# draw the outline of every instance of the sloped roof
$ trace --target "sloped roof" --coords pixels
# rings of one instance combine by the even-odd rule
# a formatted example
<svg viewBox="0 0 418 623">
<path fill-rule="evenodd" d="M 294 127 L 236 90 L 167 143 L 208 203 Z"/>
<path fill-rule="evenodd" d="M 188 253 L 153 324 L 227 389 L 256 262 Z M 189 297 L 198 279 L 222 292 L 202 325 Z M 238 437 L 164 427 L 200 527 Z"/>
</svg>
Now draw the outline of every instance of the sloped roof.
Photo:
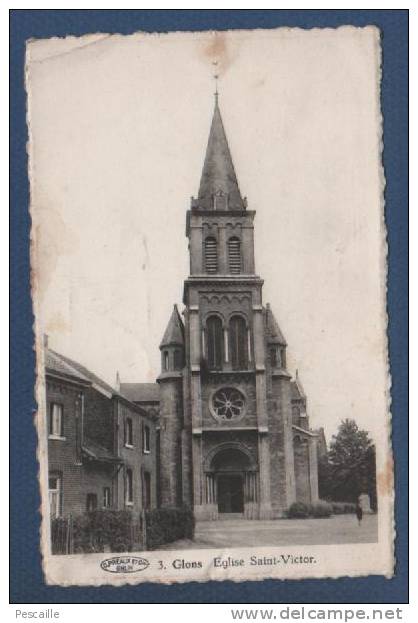
<svg viewBox="0 0 418 623">
<path fill-rule="evenodd" d="M 291 387 L 291 399 L 294 400 L 302 400 L 303 398 L 300 393 L 296 383 L 294 382 L 296 381 L 291 381 L 290 385 Z"/>
<path fill-rule="evenodd" d="M 292 429 L 298 432 L 306 435 L 310 437 L 318 437 L 318 433 L 314 431 L 302 428 L 298 426 L 293 424 L 292 427 Z"/>
<path fill-rule="evenodd" d="M 45 351 L 45 367 L 47 370 L 68 376 L 74 377 L 75 379 L 90 383 L 91 381 L 83 374 L 73 366 L 63 359 L 61 355 L 47 348 Z"/>
<path fill-rule="evenodd" d="M 216 95 L 215 100 L 215 105 L 201 178 L 198 196 L 198 207 L 206 209 L 214 209 L 213 200 L 213 195 L 220 192 L 224 194 L 228 195 L 228 209 L 235 210 L 244 210 L 245 206 L 240 192 L 236 175 L 226 135 L 224 128 L 218 103 L 218 98 Z"/>
<path fill-rule="evenodd" d="M 107 448 L 104 447 L 94 441 L 90 439 L 85 439 L 83 443 L 82 448 L 83 453 L 87 455 L 90 459 L 99 461 L 116 463 L 121 462 L 121 459 Z"/>
<path fill-rule="evenodd" d="M 121 383 L 120 388 L 120 393 L 130 401 L 133 402 L 159 402 L 160 397 L 159 392 L 159 385 L 156 383 Z"/>
<path fill-rule="evenodd" d="M 169 321 L 162 340 L 160 344 L 160 348 L 164 346 L 173 345 L 184 345 L 184 326 L 182 320 L 178 311 L 177 305 L 175 304 Z"/>
<path fill-rule="evenodd" d="M 268 302 L 265 309 L 266 327 L 266 333 L 268 342 L 273 343 L 277 343 L 286 347 L 287 343 L 274 316 L 274 315 Z"/>
<path fill-rule="evenodd" d="M 77 362 L 59 353 L 48 348 L 46 351 L 46 361 L 47 361 L 46 367 L 49 367 L 48 362 L 53 362 L 56 367 L 60 367 L 63 369 L 70 370 L 73 372 L 66 372 L 90 382 L 103 390 L 107 393 L 114 394 L 119 394 L 116 390 L 84 366 Z"/>
</svg>

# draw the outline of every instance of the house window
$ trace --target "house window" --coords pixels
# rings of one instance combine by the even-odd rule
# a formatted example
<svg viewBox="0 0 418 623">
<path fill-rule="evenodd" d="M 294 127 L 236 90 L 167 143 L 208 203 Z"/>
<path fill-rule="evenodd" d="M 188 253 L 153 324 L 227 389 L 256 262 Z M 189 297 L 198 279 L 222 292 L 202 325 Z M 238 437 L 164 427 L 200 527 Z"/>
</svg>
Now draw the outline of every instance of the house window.
<svg viewBox="0 0 418 623">
<path fill-rule="evenodd" d="M 210 369 L 221 369 L 223 360 L 223 328 L 221 319 L 217 316 L 210 316 L 207 321 L 207 353 L 208 365 Z"/>
<path fill-rule="evenodd" d="M 49 496 L 50 514 L 50 518 L 53 519 L 61 515 L 62 505 L 62 485 L 61 476 L 55 475 L 51 475 L 49 478 Z"/>
<path fill-rule="evenodd" d="M 246 323 L 244 319 L 240 316 L 232 316 L 230 323 L 230 328 L 229 332 L 230 342 L 230 356 L 232 368 L 238 370 L 242 370 L 248 368 L 248 341 Z"/>
<path fill-rule="evenodd" d="M 164 371 L 168 371 L 169 369 L 169 355 L 168 351 L 164 351 L 163 356 L 163 367 Z"/>
<path fill-rule="evenodd" d="M 130 447 L 134 446 L 133 445 L 133 423 L 132 418 L 128 417 L 125 420 L 125 446 Z"/>
<path fill-rule="evenodd" d="M 218 268 L 218 263 L 217 240 L 213 237 L 209 237 L 205 239 L 205 268 L 207 273 L 212 274 L 217 272 Z"/>
<path fill-rule="evenodd" d="M 149 509 L 151 505 L 151 474 L 148 472 L 144 472 L 143 479 L 143 508 L 145 509 Z"/>
<path fill-rule="evenodd" d="M 64 430 L 63 429 L 63 405 L 56 403 L 51 403 L 50 407 L 49 430 L 49 435 L 53 437 L 63 437 Z"/>
<path fill-rule="evenodd" d="M 143 452 L 147 454 L 150 453 L 150 428 L 149 426 L 144 424 L 143 427 Z"/>
<path fill-rule="evenodd" d="M 103 490 L 103 508 L 106 509 L 107 509 L 111 507 L 111 491 L 110 487 L 104 487 Z"/>
<path fill-rule="evenodd" d="M 93 493 L 88 493 L 86 499 L 86 508 L 87 512 L 91 512 L 97 510 L 97 494 Z"/>
<path fill-rule="evenodd" d="M 133 503 L 133 473 L 132 471 L 129 467 L 127 470 L 126 468 L 125 481 L 125 504 L 128 505 L 132 505 Z"/>
<path fill-rule="evenodd" d="M 229 272 L 232 274 L 239 274 L 241 271 L 241 246 L 240 239 L 236 237 L 233 237 L 228 240 L 228 250 Z"/>
</svg>

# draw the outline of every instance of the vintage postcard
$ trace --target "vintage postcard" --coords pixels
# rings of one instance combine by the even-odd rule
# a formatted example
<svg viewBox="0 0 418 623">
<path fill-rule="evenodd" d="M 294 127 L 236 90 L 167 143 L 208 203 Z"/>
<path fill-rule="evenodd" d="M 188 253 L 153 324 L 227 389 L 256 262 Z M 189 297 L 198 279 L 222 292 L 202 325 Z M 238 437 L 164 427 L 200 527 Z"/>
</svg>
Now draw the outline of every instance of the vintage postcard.
<svg viewBox="0 0 418 623">
<path fill-rule="evenodd" d="M 381 58 L 379 29 L 372 27 L 304 30 L 283 28 L 273 30 L 119 35 L 101 34 L 27 41 L 26 67 L 28 105 L 32 288 L 36 332 L 39 478 L 42 501 L 41 549 L 46 582 L 63 586 L 219 580 L 293 579 L 394 574 L 393 469 L 390 436 L 390 379 L 387 347 L 386 260 L 382 119 L 380 105 Z"/>
</svg>

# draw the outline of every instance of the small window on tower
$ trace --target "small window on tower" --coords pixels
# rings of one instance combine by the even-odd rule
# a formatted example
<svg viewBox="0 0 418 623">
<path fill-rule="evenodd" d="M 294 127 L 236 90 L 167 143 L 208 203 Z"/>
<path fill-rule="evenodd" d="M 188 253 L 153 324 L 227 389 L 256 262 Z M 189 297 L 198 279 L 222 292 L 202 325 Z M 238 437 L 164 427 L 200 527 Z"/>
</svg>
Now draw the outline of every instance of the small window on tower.
<svg viewBox="0 0 418 623">
<path fill-rule="evenodd" d="M 277 347 L 275 346 L 274 346 L 270 348 L 270 363 L 272 368 L 276 368 L 278 363 L 277 351 Z"/>
<path fill-rule="evenodd" d="M 169 355 L 168 351 L 164 351 L 163 356 L 163 365 L 164 371 L 168 371 L 169 369 Z"/>
<path fill-rule="evenodd" d="M 174 367 L 177 371 L 177 369 L 181 369 L 183 366 L 183 359 L 181 350 L 177 349 L 174 352 Z"/>
<path fill-rule="evenodd" d="M 218 263 L 217 240 L 213 237 L 209 237 L 205 239 L 205 266 L 206 272 L 212 274 L 217 272 L 218 268 Z"/>
</svg>

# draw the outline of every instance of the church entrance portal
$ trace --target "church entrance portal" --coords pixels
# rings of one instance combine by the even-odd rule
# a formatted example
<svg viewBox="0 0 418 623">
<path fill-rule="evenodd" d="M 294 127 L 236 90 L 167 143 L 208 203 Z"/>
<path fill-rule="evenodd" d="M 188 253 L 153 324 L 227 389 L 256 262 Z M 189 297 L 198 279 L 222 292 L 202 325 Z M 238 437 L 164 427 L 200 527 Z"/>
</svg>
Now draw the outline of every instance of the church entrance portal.
<svg viewBox="0 0 418 623">
<path fill-rule="evenodd" d="M 219 513 L 244 513 L 244 507 L 243 479 L 241 475 L 229 475 L 218 475 L 218 509 Z"/>
<path fill-rule="evenodd" d="M 227 447 L 222 447 L 214 454 L 207 468 L 205 481 L 205 499 L 208 509 L 217 516 L 223 516 L 256 518 L 257 513 L 257 496 L 258 482 L 256 468 L 248 453 L 242 450 L 234 444 Z"/>
</svg>

